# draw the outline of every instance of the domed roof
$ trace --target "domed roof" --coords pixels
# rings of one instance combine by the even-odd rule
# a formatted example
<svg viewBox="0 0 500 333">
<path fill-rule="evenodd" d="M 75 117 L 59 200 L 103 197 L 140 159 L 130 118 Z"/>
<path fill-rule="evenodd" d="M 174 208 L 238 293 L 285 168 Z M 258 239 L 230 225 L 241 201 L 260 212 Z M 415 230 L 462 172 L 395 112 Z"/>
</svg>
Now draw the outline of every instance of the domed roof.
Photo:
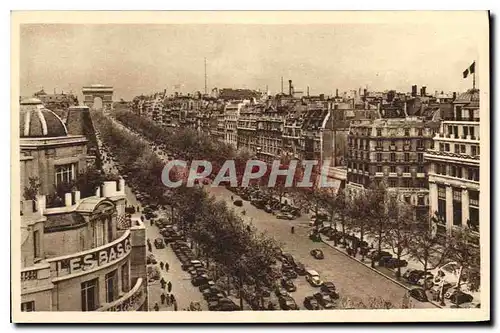
<svg viewBox="0 0 500 333">
<path fill-rule="evenodd" d="M 52 111 L 44 107 L 41 101 L 35 98 L 30 98 L 20 102 L 20 120 L 19 124 L 20 132 L 20 137 L 29 137 L 33 138 L 42 137 L 56 137 L 67 136 L 68 132 L 66 126 L 59 116 Z"/>
<path fill-rule="evenodd" d="M 459 95 L 455 101 L 455 102 L 462 103 L 479 102 L 480 97 L 479 94 L 479 89 L 469 89 L 468 91 L 463 93 Z"/>
</svg>

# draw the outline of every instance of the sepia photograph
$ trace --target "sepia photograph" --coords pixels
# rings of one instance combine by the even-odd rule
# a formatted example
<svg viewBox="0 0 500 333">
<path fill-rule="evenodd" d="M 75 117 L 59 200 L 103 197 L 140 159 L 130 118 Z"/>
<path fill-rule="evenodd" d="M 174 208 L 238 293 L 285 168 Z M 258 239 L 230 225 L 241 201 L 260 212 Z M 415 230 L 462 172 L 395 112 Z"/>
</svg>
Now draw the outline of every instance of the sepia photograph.
<svg viewBox="0 0 500 333">
<path fill-rule="evenodd" d="M 489 321 L 490 317 L 490 103 L 489 15 L 488 11 L 339 12 L 54 12 L 11 12 L 11 145 L 11 213 L 12 321 L 17 322 L 73 322 L 216 323 Z"/>
</svg>

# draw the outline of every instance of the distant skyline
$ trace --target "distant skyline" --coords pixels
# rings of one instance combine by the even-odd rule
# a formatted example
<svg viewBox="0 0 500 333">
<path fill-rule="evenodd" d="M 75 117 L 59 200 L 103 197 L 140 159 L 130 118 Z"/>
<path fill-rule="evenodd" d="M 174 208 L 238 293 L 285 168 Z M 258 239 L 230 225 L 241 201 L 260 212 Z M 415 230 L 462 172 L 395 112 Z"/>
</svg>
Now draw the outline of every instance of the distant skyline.
<svg viewBox="0 0 500 333">
<path fill-rule="evenodd" d="M 169 94 L 174 92 L 174 86 L 182 85 L 181 91 L 186 94 L 204 90 L 204 58 L 207 58 L 208 92 L 213 88 L 247 88 L 265 90 L 266 84 L 273 95 L 281 91 L 281 76 L 284 80 L 284 91 L 288 89 L 288 80 L 292 79 L 296 89 L 305 92 L 309 85 L 311 95 L 324 94 L 333 95 L 336 89 L 344 91 L 367 87 L 371 91 L 397 90 L 410 91 L 411 85 L 426 86 L 428 94 L 437 91 L 464 91 L 472 87 L 472 78 L 463 79 L 462 72 L 474 61 L 480 66 L 478 37 L 479 31 L 463 22 L 450 21 L 445 24 L 441 23 L 420 25 L 413 24 L 251 25 L 132 25 L 104 24 L 94 25 L 71 25 L 67 24 L 25 25 L 21 26 L 20 91 L 22 96 L 30 96 L 43 87 L 47 93 L 73 91 L 81 98 L 81 86 L 98 83 L 114 86 L 114 100 L 129 100 L 137 95 L 166 90 Z"/>
</svg>

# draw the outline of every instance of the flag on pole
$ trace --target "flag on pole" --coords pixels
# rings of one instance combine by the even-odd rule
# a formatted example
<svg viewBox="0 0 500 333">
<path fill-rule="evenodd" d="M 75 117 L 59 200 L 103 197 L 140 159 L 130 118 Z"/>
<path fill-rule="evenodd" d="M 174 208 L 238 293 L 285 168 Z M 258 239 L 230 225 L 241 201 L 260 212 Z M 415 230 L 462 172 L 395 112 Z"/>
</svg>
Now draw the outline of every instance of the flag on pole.
<svg viewBox="0 0 500 333">
<path fill-rule="evenodd" d="M 466 77 L 470 74 L 474 74 L 475 72 L 475 60 L 463 73 L 463 78 L 468 78 Z"/>
<path fill-rule="evenodd" d="M 181 85 L 180 84 L 176 84 L 175 86 L 174 84 L 174 89 L 180 89 L 181 87 Z"/>
</svg>

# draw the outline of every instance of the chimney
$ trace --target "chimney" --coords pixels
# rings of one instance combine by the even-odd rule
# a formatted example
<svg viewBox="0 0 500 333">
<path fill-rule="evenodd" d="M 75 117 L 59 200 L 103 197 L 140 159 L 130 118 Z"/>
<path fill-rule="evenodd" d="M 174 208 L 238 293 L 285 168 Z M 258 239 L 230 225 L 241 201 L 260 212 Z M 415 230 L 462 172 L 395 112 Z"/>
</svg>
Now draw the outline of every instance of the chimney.
<svg viewBox="0 0 500 333">
<path fill-rule="evenodd" d="M 284 85 L 283 82 L 283 77 L 281 77 L 281 94 L 283 94 Z"/>
<path fill-rule="evenodd" d="M 363 101 L 365 101 L 367 96 L 368 96 L 368 92 L 366 88 L 364 88 L 363 93 Z"/>
<path fill-rule="evenodd" d="M 289 95 L 292 96 L 293 94 L 292 80 L 288 80 L 289 84 Z"/>
<path fill-rule="evenodd" d="M 309 97 L 310 96 L 309 91 L 309 86 L 307 86 L 307 96 Z"/>
<path fill-rule="evenodd" d="M 420 96 L 425 97 L 426 95 L 426 86 L 422 86 L 420 90 Z"/>
<path fill-rule="evenodd" d="M 75 199 L 75 203 L 78 203 L 80 200 L 81 195 L 80 191 L 76 191 L 74 192 L 75 194 L 74 193 Z"/>
<path fill-rule="evenodd" d="M 457 96 L 457 93 L 455 92 L 453 92 L 453 101 L 455 101 Z"/>
<path fill-rule="evenodd" d="M 417 85 L 412 85 L 412 90 L 411 95 L 412 97 L 416 97 L 417 95 Z"/>
<path fill-rule="evenodd" d="M 100 197 L 101 197 L 101 188 L 99 187 L 96 188 L 95 196 Z"/>
<path fill-rule="evenodd" d="M 338 92 L 338 87 L 336 90 L 336 96 L 334 97 L 338 98 L 339 97 Z"/>
<path fill-rule="evenodd" d="M 322 102 L 324 99 L 324 94 L 320 94 L 319 97 Z"/>
</svg>

